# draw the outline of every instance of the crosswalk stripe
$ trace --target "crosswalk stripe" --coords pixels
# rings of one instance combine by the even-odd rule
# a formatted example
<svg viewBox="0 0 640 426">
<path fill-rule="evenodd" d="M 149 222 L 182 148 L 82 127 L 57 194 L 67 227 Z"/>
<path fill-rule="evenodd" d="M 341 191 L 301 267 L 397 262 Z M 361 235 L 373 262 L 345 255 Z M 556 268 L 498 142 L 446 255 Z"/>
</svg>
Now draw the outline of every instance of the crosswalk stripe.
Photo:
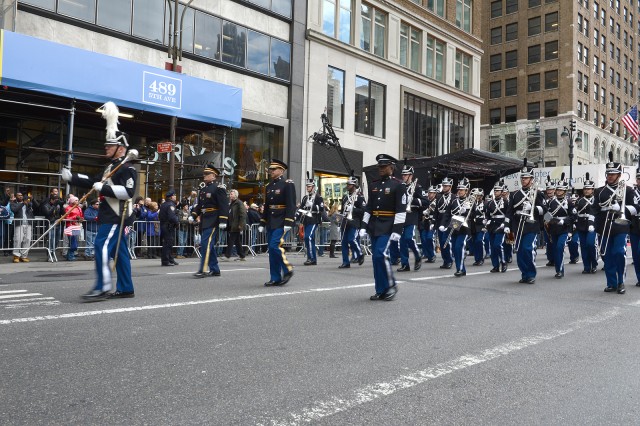
<svg viewBox="0 0 640 426">
<path fill-rule="evenodd" d="M 20 299 L 0 300 L 0 304 L 4 304 L 20 302 L 36 301 L 53 300 L 56 298 L 52 297 L 45 297 L 39 298 L 35 297 L 37 298 L 24 299 Z M 19 295 L 22 296 L 24 295 Z"/>
<path fill-rule="evenodd" d="M 20 293 L 25 293 L 29 290 L 8 290 L 4 291 L 0 291 L 0 294 Z"/>
<path fill-rule="evenodd" d="M 43 294 L 39 293 L 25 293 L 27 294 L 22 293 L 20 294 L 4 295 L 0 295 L 0 299 L 5 299 L 21 297 L 32 296 L 40 296 Z"/>
</svg>

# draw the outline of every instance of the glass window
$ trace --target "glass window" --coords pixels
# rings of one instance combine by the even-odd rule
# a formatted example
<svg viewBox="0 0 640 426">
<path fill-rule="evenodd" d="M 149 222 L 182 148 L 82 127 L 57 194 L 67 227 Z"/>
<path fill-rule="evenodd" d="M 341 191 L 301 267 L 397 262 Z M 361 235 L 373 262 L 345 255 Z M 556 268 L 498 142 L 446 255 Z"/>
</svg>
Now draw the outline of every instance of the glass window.
<svg viewBox="0 0 640 426">
<path fill-rule="evenodd" d="M 360 46 L 362 49 L 381 57 L 385 57 L 386 27 L 386 14 L 365 3 L 362 3 L 361 8 L 361 24 Z"/>
<path fill-rule="evenodd" d="M 514 151 L 516 150 L 517 142 L 517 138 L 515 133 L 511 133 L 509 134 L 505 134 L 505 151 Z"/>
<path fill-rule="evenodd" d="M 491 28 L 491 44 L 493 45 L 502 43 L 502 27 Z"/>
<path fill-rule="evenodd" d="M 536 92 L 540 90 L 540 74 L 532 74 L 528 76 L 528 92 Z"/>
<path fill-rule="evenodd" d="M 495 81 L 490 83 L 490 99 L 500 98 L 501 96 L 502 81 Z"/>
<path fill-rule="evenodd" d="M 552 100 L 546 100 L 545 103 L 545 117 L 554 117 L 558 115 L 558 102 L 557 98 Z"/>
<path fill-rule="evenodd" d="M 467 32 L 471 32 L 471 22 L 472 0 L 456 0 L 456 25 L 460 28 Z M 516 5 L 518 1 L 516 0 Z M 508 2 L 511 0 L 507 0 Z"/>
<path fill-rule="evenodd" d="M 343 128 L 344 107 L 344 94 L 345 72 L 339 69 L 331 67 L 328 67 L 327 92 L 327 116 L 334 127 L 339 128 Z"/>
<path fill-rule="evenodd" d="M 245 67 L 246 45 L 247 38 L 246 33 L 246 28 L 224 20 L 223 29 L 222 61 L 236 66 Z"/>
<path fill-rule="evenodd" d="M 558 30 L 558 12 L 554 12 L 545 15 L 545 32 L 556 31 Z"/>
<path fill-rule="evenodd" d="M 292 17 L 292 0 L 272 0 L 272 6 L 271 10 L 276 13 L 283 16 L 288 17 Z"/>
<path fill-rule="evenodd" d="M 351 32 L 352 10 L 352 0 L 324 0 L 323 5 L 323 32 L 327 35 L 335 38 L 345 43 L 351 43 Z"/>
<path fill-rule="evenodd" d="M 385 86 L 379 84 L 358 76 L 356 76 L 355 103 L 355 130 L 356 132 L 374 136 L 384 138 L 385 134 Z"/>
<path fill-rule="evenodd" d="M 517 59 L 518 59 L 516 50 L 514 50 L 505 53 L 505 69 L 514 68 L 518 66 Z"/>
<path fill-rule="evenodd" d="M 558 70 L 551 70 L 553 71 L 549 71 L 545 72 L 545 89 L 554 89 L 558 88 Z"/>
<path fill-rule="evenodd" d="M 443 81 L 444 63 L 444 59 L 445 43 L 429 35 L 427 38 L 427 46 L 426 50 L 427 58 L 427 66 L 426 75 L 439 81 Z"/>
<path fill-rule="evenodd" d="M 164 20 L 165 16 L 164 9 L 165 2 L 159 2 L 155 0 L 134 0 L 133 9 L 133 35 L 137 36 L 159 43 L 163 43 L 164 37 Z"/>
<path fill-rule="evenodd" d="M 517 95 L 517 78 L 512 78 L 510 79 L 506 79 L 505 82 L 505 96 L 513 96 Z"/>
<path fill-rule="evenodd" d="M 404 23 L 400 26 L 400 64 L 413 70 L 419 72 L 420 70 L 420 46 L 421 32 Z"/>
<path fill-rule="evenodd" d="M 531 36 L 536 35 L 541 33 L 541 18 L 539 15 L 538 17 L 530 18 L 528 21 L 528 36 Z"/>
<path fill-rule="evenodd" d="M 277 78 L 288 81 L 290 80 L 291 47 L 289 43 L 272 38 L 271 42 L 270 67 L 270 75 Z"/>
<path fill-rule="evenodd" d="M 378 56 L 385 57 L 386 28 L 386 14 L 378 10 L 375 10 L 374 42 L 374 48 L 373 53 Z"/>
<path fill-rule="evenodd" d="M 456 51 L 455 76 L 455 87 L 463 91 L 468 93 L 470 90 L 470 72 L 471 56 L 460 51 Z"/>
<path fill-rule="evenodd" d="M 247 53 L 247 69 L 266 75 L 269 73 L 269 55 L 268 53 L 270 49 L 269 43 L 270 41 L 268 36 L 248 29 L 247 36 L 248 34 Z"/>
<path fill-rule="evenodd" d="M 58 13 L 62 15 L 70 16 L 81 20 L 93 23 L 95 19 L 96 5 L 94 0 L 58 0 Z"/>
<path fill-rule="evenodd" d="M 490 71 L 497 71 L 502 69 L 502 54 L 498 53 L 500 54 L 495 54 L 490 56 Z"/>
<path fill-rule="evenodd" d="M 444 1 L 446 0 L 425 0 L 426 6 L 427 4 L 427 9 L 435 13 L 439 16 L 444 17 Z"/>
<path fill-rule="evenodd" d="M 271 0 L 247 0 L 251 3 L 255 4 L 259 6 L 267 9 L 271 9 Z"/>
<path fill-rule="evenodd" d="M 196 12 L 195 19 L 196 24 L 195 33 L 195 45 L 194 53 L 201 56 L 212 59 L 219 60 L 221 59 L 221 52 L 220 45 L 222 37 L 221 36 L 221 21 L 220 19 L 201 12 Z"/>
<path fill-rule="evenodd" d="M 541 58 L 541 47 L 538 43 L 538 45 L 529 46 L 528 49 L 528 64 L 531 64 L 540 62 Z"/>
<path fill-rule="evenodd" d="M 501 110 L 500 108 L 490 109 L 490 124 L 500 124 L 501 122 Z"/>
<path fill-rule="evenodd" d="M 527 118 L 530 119 L 539 119 L 540 117 L 540 106 L 539 102 L 533 102 L 527 104 Z"/>
<path fill-rule="evenodd" d="M 25 3 L 33 5 L 41 8 L 46 9 L 53 11 L 55 10 L 55 0 L 20 0 L 21 3 Z"/>
<path fill-rule="evenodd" d="M 528 0 L 528 6 L 529 8 L 534 7 L 540 6 L 541 4 L 541 0 Z"/>
<path fill-rule="evenodd" d="M 505 122 L 507 123 L 512 122 L 516 122 L 517 120 L 517 107 L 515 106 L 508 106 L 506 107 L 505 108 Z"/>
<path fill-rule="evenodd" d="M 129 34 L 131 33 L 132 0 L 99 0 L 97 7 L 97 25 L 109 28 Z"/>
<path fill-rule="evenodd" d="M 518 11 L 518 0 L 506 0 L 506 9 L 505 13 L 507 14 L 514 13 Z"/>
<path fill-rule="evenodd" d="M 516 21 L 515 23 L 507 24 L 506 27 L 506 41 L 510 41 L 515 40 L 518 38 L 518 24 Z"/>
<path fill-rule="evenodd" d="M 558 41 L 556 40 L 545 43 L 545 60 L 549 60 L 558 59 Z"/>
<path fill-rule="evenodd" d="M 182 45 L 183 51 L 188 52 L 194 52 L 194 9 L 188 8 L 184 15 L 184 18 L 182 30 Z M 179 9 L 178 16 L 181 17 L 185 6 L 179 3 Z M 172 0 L 170 3 L 171 10 L 175 10 L 175 4 Z M 178 45 L 180 41 L 178 36 Z M 168 16 L 165 17 L 168 19 Z"/>
<path fill-rule="evenodd" d="M 502 16 L 502 0 L 491 1 L 491 18 L 494 18 Z"/>
</svg>

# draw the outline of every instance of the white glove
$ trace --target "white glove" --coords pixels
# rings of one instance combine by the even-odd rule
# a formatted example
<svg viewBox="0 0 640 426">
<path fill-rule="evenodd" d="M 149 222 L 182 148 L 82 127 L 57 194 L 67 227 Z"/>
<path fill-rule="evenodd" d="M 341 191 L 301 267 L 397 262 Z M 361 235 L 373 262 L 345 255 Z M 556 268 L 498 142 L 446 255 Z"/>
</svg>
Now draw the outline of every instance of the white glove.
<svg viewBox="0 0 640 426">
<path fill-rule="evenodd" d="M 445 229 L 447 229 L 443 226 L 439 226 L 438 230 L 440 231 L 438 232 L 445 232 Z"/>
<path fill-rule="evenodd" d="M 434 224 L 430 224 L 429 230 L 432 231 L 433 231 L 435 227 Z"/>
<path fill-rule="evenodd" d="M 291 231 L 292 227 L 290 226 L 284 226 L 284 233 L 286 233 L 290 231 Z"/>
<path fill-rule="evenodd" d="M 189 216 L 188 219 L 188 223 L 192 224 L 194 221 L 194 220 L 193 216 Z"/>
<path fill-rule="evenodd" d="M 225 223 L 220 223 L 219 225 L 219 229 L 224 230 L 227 228 L 227 224 Z"/>
<path fill-rule="evenodd" d="M 619 204 L 616 203 L 611 206 L 611 210 L 614 211 L 618 212 L 621 209 Z"/>
<path fill-rule="evenodd" d="M 588 228 L 588 232 L 593 232 L 595 231 L 595 227 L 593 225 L 589 225 Z"/>
<path fill-rule="evenodd" d="M 390 235 L 390 240 L 396 242 L 400 240 L 401 239 L 401 235 L 395 232 Z"/>
<path fill-rule="evenodd" d="M 505 224 L 503 223 L 499 226 L 498 230 L 501 230 L 505 228 Z"/>
<path fill-rule="evenodd" d="M 361 238 L 364 238 L 367 234 L 366 229 L 362 228 L 363 229 L 359 229 L 358 234 Z"/>
<path fill-rule="evenodd" d="M 560 225 L 564 225 L 564 220 L 562 219 L 560 219 L 558 223 Z"/>
<path fill-rule="evenodd" d="M 465 208 L 461 206 L 459 209 L 459 213 L 461 214 L 465 214 L 467 212 L 466 208 Z"/>
<path fill-rule="evenodd" d="M 522 204 L 522 209 L 523 213 L 527 213 L 531 212 L 532 208 L 532 206 L 530 202 L 526 201 Z"/>
<path fill-rule="evenodd" d="M 306 214 L 308 211 L 304 209 L 298 209 L 298 212 L 302 214 Z"/>
<path fill-rule="evenodd" d="M 504 229 L 504 233 L 507 234 L 511 233 L 510 232 L 510 228 L 509 227 L 505 227 Z"/>
<path fill-rule="evenodd" d="M 264 232 L 264 226 L 260 225 L 259 227 L 258 225 L 258 232 L 260 233 Z"/>
<path fill-rule="evenodd" d="M 72 180 L 72 174 L 70 170 L 66 167 L 63 167 L 61 170 L 61 176 L 63 180 L 67 182 L 71 180 Z"/>
<path fill-rule="evenodd" d="M 344 212 L 350 212 L 352 210 L 352 206 L 351 205 L 347 205 L 344 210 Z"/>
<path fill-rule="evenodd" d="M 93 185 L 93 190 L 94 188 L 97 192 L 101 192 L 101 191 L 104 185 L 102 182 L 95 182 Z"/>
</svg>

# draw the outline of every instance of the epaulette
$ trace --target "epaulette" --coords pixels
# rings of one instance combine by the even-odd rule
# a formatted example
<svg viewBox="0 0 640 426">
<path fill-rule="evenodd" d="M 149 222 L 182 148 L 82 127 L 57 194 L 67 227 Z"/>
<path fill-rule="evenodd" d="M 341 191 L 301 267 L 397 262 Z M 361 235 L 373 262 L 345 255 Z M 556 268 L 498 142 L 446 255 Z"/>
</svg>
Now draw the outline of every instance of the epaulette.
<svg viewBox="0 0 640 426">
<path fill-rule="evenodd" d="M 289 183 L 293 183 L 295 182 L 291 179 L 288 179 L 284 182 Z"/>
</svg>

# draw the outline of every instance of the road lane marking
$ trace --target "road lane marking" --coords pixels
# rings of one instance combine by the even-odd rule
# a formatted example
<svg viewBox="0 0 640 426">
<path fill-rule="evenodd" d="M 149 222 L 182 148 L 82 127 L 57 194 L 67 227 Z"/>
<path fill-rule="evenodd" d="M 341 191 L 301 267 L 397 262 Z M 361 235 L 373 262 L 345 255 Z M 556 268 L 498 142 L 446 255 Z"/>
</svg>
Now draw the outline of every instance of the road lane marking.
<svg viewBox="0 0 640 426">
<path fill-rule="evenodd" d="M 221 272 L 229 272 L 242 271 L 263 270 L 267 268 L 258 267 L 256 268 L 249 268 L 229 269 L 221 269 Z M 168 275 L 190 274 L 192 274 L 196 273 L 192 271 L 184 271 L 182 272 L 171 272 L 165 273 Z"/>
<path fill-rule="evenodd" d="M 162 304 L 123 308 L 118 308 L 102 310 L 86 311 L 56 315 L 48 315 L 4 320 L 0 320 L 0 325 L 7 325 L 19 323 L 42 321 L 73 318 L 112 314 L 162 309 L 224 302 L 256 299 L 274 297 L 281 297 L 295 295 L 351 289 L 367 287 L 373 287 L 373 283 L 361 284 L 336 287 L 321 288 L 275 293 L 268 293 L 203 300 Z"/>
<path fill-rule="evenodd" d="M 36 296 L 40 296 L 43 294 L 39 293 L 19 293 L 21 294 L 4 295 L 0 295 L 0 299 L 6 299 L 19 297 Z"/>
<path fill-rule="evenodd" d="M 0 300 L 0 305 L 2 304 L 6 304 L 19 302 L 36 301 L 53 300 L 56 298 L 52 297 L 42 297 L 40 298 L 36 297 L 34 298 L 26 299 L 22 299 L 14 300 L 16 299 L 6 300 Z M 19 296 L 23 296 L 25 295 L 21 295 Z"/>
<path fill-rule="evenodd" d="M 20 293 L 22 292 L 25 293 L 29 290 L 6 290 L 4 291 L 0 291 L 0 294 Z"/>
<path fill-rule="evenodd" d="M 397 392 L 417 386 L 434 379 L 487 362 L 536 345 L 561 337 L 585 327 L 607 321 L 619 315 L 621 309 L 615 308 L 590 317 L 586 317 L 570 323 L 568 327 L 528 336 L 473 354 L 466 354 L 452 360 L 408 374 L 404 374 L 385 382 L 378 382 L 352 391 L 348 397 L 336 397 L 323 401 L 318 401 L 296 413 L 292 412 L 281 419 L 272 419 L 265 423 L 258 423 L 262 425 L 283 426 L 314 422 L 339 413 L 344 412 L 383 397 L 390 396 Z"/>
</svg>

